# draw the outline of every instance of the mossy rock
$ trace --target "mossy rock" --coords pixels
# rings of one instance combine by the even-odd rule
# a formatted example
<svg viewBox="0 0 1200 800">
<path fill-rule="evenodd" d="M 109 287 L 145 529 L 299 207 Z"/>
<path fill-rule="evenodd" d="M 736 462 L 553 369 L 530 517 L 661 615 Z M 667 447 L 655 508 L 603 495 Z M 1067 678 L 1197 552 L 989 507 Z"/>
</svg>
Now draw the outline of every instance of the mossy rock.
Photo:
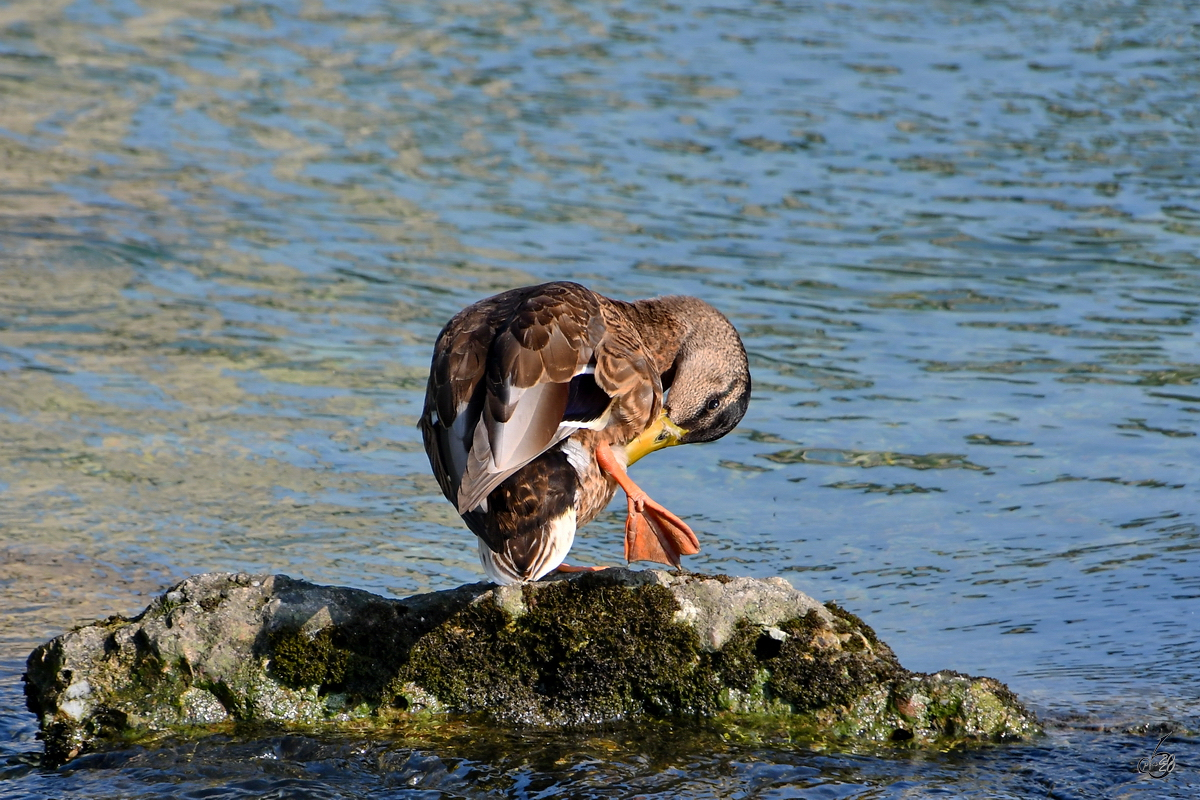
<svg viewBox="0 0 1200 800">
<path fill-rule="evenodd" d="M 473 585 L 394 601 L 352 589 L 318 586 L 283 576 L 204 574 L 179 583 L 133 620 L 114 618 L 69 632 L 36 649 L 29 658 L 26 691 L 30 709 L 40 717 L 49 762 L 61 762 L 100 744 L 158 732 L 248 722 L 328 727 L 371 724 L 385 728 L 400 717 L 445 712 L 472 713 L 502 724 L 585 726 L 603 722 L 656 718 L 702 718 L 733 714 L 785 717 L 834 735 L 898 741 L 1020 738 L 1038 733 L 1037 721 L 1000 682 L 946 672 L 931 676 L 908 673 L 862 620 L 834 604 L 822 605 L 782 581 L 611 569 L 522 586 Z"/>
<path fill-rule="evenodd" d="M 528 610 L 516 618 L 495 604 L 481 603 L 464 610 L 418 642 L 397 678 L 399 685 L 414 684 L 438 699 L 443 707 L 464 711 L 484 711 L 503 721 L 545 724 L 576 724 L 622 719 L 649 713 L 656 716 L 717 711 L 720 685 L 711 654 L 704 653 L 694 630 L 673 620 L 679 606 L 668 589 L 658 585 L 634 587 L 561 582 L 526 589 Z"/>
</svg>

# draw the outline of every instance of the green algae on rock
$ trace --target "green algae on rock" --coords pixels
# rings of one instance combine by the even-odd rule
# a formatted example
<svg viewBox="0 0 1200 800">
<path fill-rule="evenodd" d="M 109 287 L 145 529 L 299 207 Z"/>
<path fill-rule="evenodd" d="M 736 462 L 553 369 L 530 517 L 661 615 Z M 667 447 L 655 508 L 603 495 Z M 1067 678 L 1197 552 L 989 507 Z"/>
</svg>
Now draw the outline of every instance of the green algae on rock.
<svg viewBox="0 0 1200 800">
<path fill-rule="evenodd" d="M 394 601 L 347 588 L 319 586 L 282 576 L 207 574 L 182 581 L 132 620 L 116 617 L 69 632 L 36 649 L 27 662 L 26 691 L 29 709 L 39 715 L 48 762 L 59 763 L 105 743 L 161 732 L 242 722 L 316 726 L 387 725 L 401 717 L 431 712 L 473 712 L 507 725 L 578 725 L 633 719 L 749 714 L 792 719 L 830 735 L 917 743 L 954 738 L 1000 740 L 1025 738 L 1040 732 L 1038 722 L 1001 683 L 947 672 L 925 675 L 908 672 L 862 620 L 832 603 L 822 605 L 782 581 L 612 569 L 521 586 L 476 584 Z"/>
</svg>

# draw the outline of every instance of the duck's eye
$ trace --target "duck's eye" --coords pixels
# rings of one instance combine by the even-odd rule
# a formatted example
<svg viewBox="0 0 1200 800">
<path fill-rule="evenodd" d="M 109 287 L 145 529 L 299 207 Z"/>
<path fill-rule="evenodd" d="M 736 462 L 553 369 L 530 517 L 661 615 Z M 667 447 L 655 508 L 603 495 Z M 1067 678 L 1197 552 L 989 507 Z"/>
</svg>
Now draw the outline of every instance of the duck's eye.
<svg viewBox="0 0 1200 800">
<path fill-rule="evenodd" d="M 720 405 L 720 398 L 714 398 L 709 400 L 707 407 L 708 411 L 714 411 L 718 409 Z"/>
</svg>

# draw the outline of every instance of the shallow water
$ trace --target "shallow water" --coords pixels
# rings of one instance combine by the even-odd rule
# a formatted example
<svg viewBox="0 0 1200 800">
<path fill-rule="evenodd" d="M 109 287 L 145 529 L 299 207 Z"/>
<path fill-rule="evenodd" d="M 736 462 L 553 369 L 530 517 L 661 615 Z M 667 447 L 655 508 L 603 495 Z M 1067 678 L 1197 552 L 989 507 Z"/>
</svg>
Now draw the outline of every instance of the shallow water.
<svg viewBox="0 0 1200 800">
<path fill-rule="evenodd" d="M 1138 733 L 1168 721 L 1200 729 L 1200 459 L 1200 364 L 1195 341 L 1200 313 L 1200 19 L 1189 3 L 733 2 L 218 3 L 16 2 L 0 9 L 0 715 L 0 797 L 643 795 L 795 797 L 1195 796 L 1200 750 L 1193 739 L 1172 740 L 1180 767 L 1167 782 L 1137 776 L 1131 765 L 1158 740 Z M 434 485 L 415 428 L 433 336 L 463 304 L 512 286 L 569 276 L 619 298 L 695 293 L 724 309 L 744 333 L 756 395 L 741 429 L 715 444 L 661 452 L 634 469 L 651 494 L 693 522 L 705 547 L 689 568 L 787 579 L 864 616 L 914 670 L 954 669 L 999 677 L 1056 724 L 1049 739 L 1026 746 L 939 754 L 662 734 L 667 745 L 544 740 L 532 732 L 494 750 L 249 735 L 97 757 L 56 773 L 28 766 L 37 746 L 18 680 L 28 650 L 74 623 L 140 608 L 170 580 L 206 570 L 274 571 L 400 595 L 479 579 L 473 542 Z M 619 504 L 577 540 L 574 561 L 611 564 L 621 551 Z"/>
</svg>

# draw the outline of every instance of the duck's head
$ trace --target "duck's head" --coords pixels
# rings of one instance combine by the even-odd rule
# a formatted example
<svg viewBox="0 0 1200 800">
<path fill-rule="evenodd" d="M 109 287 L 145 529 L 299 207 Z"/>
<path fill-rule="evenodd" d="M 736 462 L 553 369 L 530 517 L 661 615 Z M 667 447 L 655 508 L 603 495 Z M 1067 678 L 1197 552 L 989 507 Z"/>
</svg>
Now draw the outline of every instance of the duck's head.
<svg viewBox="0 0 1200 800">
<path fill-rule="evenodd" d="M 727 434 L 741 421 L 747 409 L 751 391 L 751 383 L 746 352 L 737 331 L 725 316 L 708 304 L 693 298 L 677 298 L 689 301 L 679 311 L 679 316 L 687 322 L 674 362 L 662 377 L 665 396 L 661 415 L 650 427 L 626 447 L 628 462 L 632 463 L 650 452 L 672 445 L 713 441 Z"/>
</svg>

